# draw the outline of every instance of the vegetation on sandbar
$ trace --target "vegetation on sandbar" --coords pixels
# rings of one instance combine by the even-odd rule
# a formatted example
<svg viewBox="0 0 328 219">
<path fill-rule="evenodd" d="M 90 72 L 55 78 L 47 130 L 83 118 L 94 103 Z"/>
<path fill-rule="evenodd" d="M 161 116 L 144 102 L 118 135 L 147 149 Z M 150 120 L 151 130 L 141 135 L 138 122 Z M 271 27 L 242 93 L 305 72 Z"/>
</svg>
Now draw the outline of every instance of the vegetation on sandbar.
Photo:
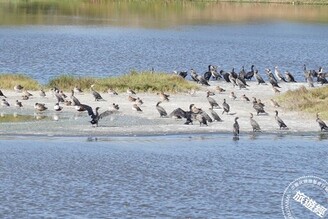
<svg viewBox="0 0 328 219">
<path fill-rule="evenodd" d="M 160 91 L 169 92 L 183 92 L 192 89 L 197 89 L 198 85 L 192 82 L 188 81 L 177 75 L 173 74 L 163 73 L 141 72 L 132 71 L 132 72 L 121 76 L 101 78 L 85 77 L 75 76 L 67 74 L 58 76 L 51 79 L 47 84 L 43 85 L 39 83 L 35 80 L 23 74 L 0 74 L 0 89 L 5 89 L 12 90 L 18 83 L 28 90 L 38 90 L 41 88 L 48 88 L 57 87 L 63 90 L 68 91 L 75 87 L 78 87 L 82 89 L 89 89 L 92 84 L 95 84 L 95 88 L 99 91 L 104 92 L 109 88 L 112 88 L 118 91 L 126 91 L 127 87 L 140 92 L 156 92 Z"/>
<path fill-rule="evenodd" d="M 290 110 L 299 111 L 313 114 L 320 113 L 320 118 L 324 119 L 328 119 L 328 87 L 323 87 L 311 89 L 308 89 L 304 86 L 292 91 L 288 91 L 276 98 L 282 106 Z"/>
</svg>

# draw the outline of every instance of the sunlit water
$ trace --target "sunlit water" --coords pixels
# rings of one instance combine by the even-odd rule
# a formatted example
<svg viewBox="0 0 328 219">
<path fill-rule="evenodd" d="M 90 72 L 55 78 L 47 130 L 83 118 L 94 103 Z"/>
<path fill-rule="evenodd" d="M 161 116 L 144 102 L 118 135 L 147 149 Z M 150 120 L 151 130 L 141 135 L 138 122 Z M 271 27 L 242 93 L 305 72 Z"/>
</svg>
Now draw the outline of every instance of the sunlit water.
<svg viewBox="0 0 328 219">
<path fill-rule="evenodd" d="M 303 80 L 303 64 L 307 64 L 308 69 L 317 69 L 321 66 L 327 67 L 328 53 L 324 52 L 324 48 L 328 48 L 328 25 L 320 24 L 306 24 L 279 22 L 267 22 L 269 23 L 225 24 L 194 26 L 182 26 L 174 28 L 160 29 L 124 28 L 105 26 L 42 26 L 0 27 L 0 72 L 17 72 L 24 73 L 44 83 L 53 77 L 62 74 L 68 74 L 101 77 L 121 75 L 132 70 L 141 71 L 155 69 L 155 71 L 173 72 L 175 70 L 189 70 L 193 68 L 201 74 L 205 72 L 209 64 L 220 65 L 219 69 L 229 71 L 234 67 L 238 73 L 243 65 L 248 72 L 253 63 L 262 75 L 265 68 L 272 68 L 277 65 L 283 73 L 287 70 L 296 75 L 296 79 Z"/>
<path fill-rule="evenodd" d="M 44 138 L 26 137 L 2 138 L 0 150 L 0 218 L 153 218 L 282 218 L 281 201 L 284 190 L 295 179 L 301 176 L 314 175 L 325 179 L 328 173 L 327 168 L 328 164 L 327 157 L 328 153 L 327 142 L 318 136 L 294 136 L 260 135 L 254 139 L 250 136 L 241 136 L 240 141 L 233 141 L 230 135 L 182 135 L 161 137 L 154 136 L 146 137 L 75 138 Z"/>
</svg>

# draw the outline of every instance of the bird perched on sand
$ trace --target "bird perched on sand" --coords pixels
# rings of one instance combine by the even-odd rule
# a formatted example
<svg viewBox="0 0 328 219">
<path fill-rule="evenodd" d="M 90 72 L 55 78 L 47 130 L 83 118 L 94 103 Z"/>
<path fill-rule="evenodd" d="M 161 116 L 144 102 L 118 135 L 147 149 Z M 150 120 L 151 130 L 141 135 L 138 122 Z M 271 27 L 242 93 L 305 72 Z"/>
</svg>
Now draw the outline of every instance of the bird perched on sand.
<svg viewBox="0 0 328 219">
<path fill-rule="evenodd" d="M 163 101 L 159 101 L 158 103 L 157 101 L 156 108 L 160 115 L 160 117 L 167 117 L 167 113 L 165 109 L 161 106 L 159 104 L 163 103 L 161 102 Z"/>
<path fill-rule="evenodd" d="M 142 112 L 142 110 L 137 104 L 133 104 L 132 106 L 132 110 L 139 112 Z"/>
<path fill-rule="evenodd" d="M 136 95 L 136 92 L 130 88 L 127 89 L 127 94 L 132 95 Z"/>
<path fill-rule="evenodd" d="M 250 113 L 250 123 L 252 127 L 253 131 L 254 132 L 261 131 L 261 129 L 259 125 L 253 118 L 253 115 L 254 114 Z"/>
<path fill-rule="evenodd" d="M 42 89 L 40 89 L 39 94 L 40 97 L 46 97 L 46 94 L 44 90 Z"/>
<path fill-rule="evenodd" d="M 118 95 L 118 94 L 114 89 L 110 87 L 109 89 L 108 87 L 107 93 L 111 95 Z"/>
<path fill-rule="evenodd" d="M 0 97 L 8 98 L 3 94 L 3 93 L 0 89 Z"/>
<path fill-rule="evenodd" d="M 287 125 L 286 125 L 282 119 L 278 116 L 278 112 L 279 111 L 275 110 L 275 118 L 278 124 L 280 130 L 283 129 L 288 129 Z"/>
<path fill-rule="evenodd" d="M 19 84 L 18 84 L 14 86 L 14 91 L 18 92 L 19 93 L 23 91 L 24 87 Z"/>
<path fill-rule="evenodd" d="M 170 95 L 168 94 L 163 93 L 165 92 L 161 92 L 156 94 L 159 95 L 162 102 L 163 101 L 169 101 L 169 99 Z"/>
<path fill-rule="evenodd" d="M 231 98 L 229 99 L 236 100 L 237 97 L 233 91 L 232 91 L 229 96 Z"/>
<path fill-rule="evenodd" d="M 210 91 L 207 91 L 207 96 L 206 96 L 209 103 L 212 109 L 215 108 L 220 108 L 219 104 L 216 102 L 216 100 L 211 97 L 210 96 Z"/>
<path fill-rule="evenodd" d="M 1 104 L 1 106 L 5 107 L 9 107 L 10 105 L 6 99 L 2 99 Z"/>
<path fill-rule="evenodd" d="M 102 97 L 98 92 L 94 90 L 94 86 L 96 85 L 92 84 L 90 88 L 91 91 L 93 96 L 95 99 L 95 101 L 105 101 Z"/>
<path fill-rule="evenodd" d="M 255 78 L 258 83 L 258 85 L 261 84 L 266 84 L 264 80 L 258 72 L 258 70 L 256 70 L 255 73 Z"/>
<path fill-rule="evenodd" d="M 209 110 L 214 120 L 215 121 L 222 122 L 223 121 L 217 113 L 211 108 L 209 108 Z"/>
<path fill-rule="evenodd" d="M 244 93 L 241 97 L 241 100 L 244 101 L 249 102 L 250 100 Z"/>
<path fill-rule="evenodd" d="M 15 105 L 18 109 L 19 108 L 23 107 L 22 102 L 21 102 L 18 100 L 16 100 Z"/>
<path fill-rule="evenodd" d="M 270 102 L 272 106 L 276 107 L 280 107 L 280 106 L 277 101 L 273 100 L 275 99 L 270 99 Z"/>
<path fill-rule="evenodd" d="M 222 88 L 218 85 L 217 84 L 216 89 L 219 93 L 223 92 L 227 91 L 226 90 Z"/>
<path fill-rule="evenodd" d="M 275 74 L 278 79 L 278 80 L 286 82 L 285 78 L 283 76 L 280 72 L 277 65 L 276 67 L 275 65 L 275 71 L 274 69 Z"/>
<path fill-rule="evenodd" d="M 328 127 L 327 127 L 326 123 L 319 118 L 319 113 L 317 113 L 316 116 L 316 122 L 318 122 L 319 126 L 321 131 L 328 131 Z"/>
<path fill-rule="evenodd" d="M 76 86 L 73 88 L 74 92 L 74 93 L 81 94 L 83 93 L 83 91 L 80 87 Z"/>
<path fill-rule="evenodd" d="M 228 114 L 230 110 L 230 108 L 229 104 L 226 103 L 226 99 L 224 99 L 224 101 L 222 105 L 223 106 L 223 110 L 222 114 L 224 114 L 226 112 Z"/>
<path fill-rule="evenodd" d="M 54 106 L 54 110 L 56 111 L 60 111 L 64 108 L 58 104 L 60 103 L 56 103 Z"/>
</svg>

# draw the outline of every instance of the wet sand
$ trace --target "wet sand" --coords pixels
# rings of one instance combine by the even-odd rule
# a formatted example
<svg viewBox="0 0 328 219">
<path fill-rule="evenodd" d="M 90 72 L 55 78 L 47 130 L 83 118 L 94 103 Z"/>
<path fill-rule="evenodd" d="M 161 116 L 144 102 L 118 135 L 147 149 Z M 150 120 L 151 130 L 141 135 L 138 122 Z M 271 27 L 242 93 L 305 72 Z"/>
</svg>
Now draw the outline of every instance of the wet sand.
<svg viewBox="0 0 328 219">
<path fill-rule="evenodd" d="M 99 127 L 92 127 L 89 122 L 90 118 L 86 112 L 77 112 L 74 106 L 66 106 L 62 103 L 63 109 L 60 113 L 53 110 L 56 100 L 51 91 L 46 91 L 46 97 L 39 97 L 39 91 L 29 91 L 34 95 L 28 100 L 22 100 L 22 93 L 18 93 L 13 90 L 2 90 L 11 106 L 7 107 L 1 106 L 1 115 L 5 116 L 9 114 L 26 115 L 34 115 L 36 118 L 45 116 L 47 118 L 25 122 L 4 122 L 0 123 L 0 135 L 36 135 L 59 136 L 84 136 L 107 135 L 158 135 L 192 133 L 227 133 L 231 132 L 235 117 L 239 116 L 240 133 L 250 133 L 252 130 L 249 119 L 250 113 L 254 113 L 254 118 L 259 124 L 263 133 L 289 133 L 320 132 L 319 127 L 315 120 L 315 115 L 311 115 L 289 111 L 281 107 L 273 107 L 269 100 L 279 94 L 273 92 L 271 85 L 257 85 L 255 81 L 248 82 L 249 86 L 247 90 L 234 87 L 230 84 L 224 82 L 210 81 L 211 86 L 202 86 L 200 90 L 191 95 L 189 92 L 184 93 L 170 94 L 170 102 L 164 102 L 160 105 L 166 110 L 168 114 L 179 107 L 187 111 L 192 103 L 206 111 L 210 115 L 209 108 L 210 106 L 206 98 L 206 94 L 207 90 L 215 92 L 214 98 L 222 108 L 223 99 L 225 98 L 230 106 L 230 115 L 222 114 L 222 109 L 214 109 L 219 115 L 223 121 L 221 122 L 214 121 L 206 126 L 200 126 L 198 121 L 194 121 L 193 125 L 185 125 L 185 119 L 179 120 L 172 118 L 161 118 L 155 107 L 160 98 L 156 93 L 138 93 L 134 96 L 141 98 L 144 102 L 140 107 L 143 112 L 137 112 L 131 109 L 133 103 L 128 100 L 129 94 L 124 92 L 114 96 L 104 92 L 99 92 L 106 101 L 95 101 L 90 91 L 86 90 L 81 94 L 75 94 L 81 103 L 90 105 L 94 108 L 100 106 L 100 113 L 110 108 L 113 103 L 117 103 L 120 108 L 117 113 L 99 120 Z M 256 116 L 256 112 L 253 108 L 252 97 L 260 99 L 265 105 L 264 109 L 267 113 Z M 298 88 L 303 85 L 308 86 L 303 83 L 284 83 L 280 83 L 281 89 L 281 93 Z M 274 110 L 278 110 L 280 118 L 282 118 L 288 127 L 288 130 L 280 130 L 274 116 Z M 34 103 L 44 103 L 48 109 L 43 112 L 36 112 L 34 108 Z M 18 109 L 14 105 L 16 100 L 22 101 L 23 107 Z M 231 91 L 235 92 L 237 99 L 233 100 L 229 97 Z M 244 94 L 251 99 L 249 103 L 240 98 Z M 221 93 L 216 90 L 217 85 L 227 90 Z M 67 91 L 66 93 L 68 101 L 70 95 Z"/>
</svg>

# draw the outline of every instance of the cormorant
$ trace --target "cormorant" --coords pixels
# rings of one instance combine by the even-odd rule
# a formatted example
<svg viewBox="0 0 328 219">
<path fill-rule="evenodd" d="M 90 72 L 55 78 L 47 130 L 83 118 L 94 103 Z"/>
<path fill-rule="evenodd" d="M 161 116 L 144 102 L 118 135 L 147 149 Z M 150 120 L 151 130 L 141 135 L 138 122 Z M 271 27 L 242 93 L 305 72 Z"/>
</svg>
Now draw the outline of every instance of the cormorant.
<svg viewBox="0 0 328 219">
<path fill-rule="evenodd" d="M 167 117 L 167 113 L 163 107 L 158 104 L 162 103 L 160 100 L 158 103 L 157 101 L 156 108 L 160 115 L 160 117 Z"/>
<path fill-rule="evenodd" d="M 250 80 L 251 80 L 254 75 L 255 71 L 254 73 L 254 65 L 251 66 L 251 71 L 246 73 L 245 78 L 245 79 Z"/>
<path fill-rule="evenodd" d="M 286 125 L 282 119 L 278 116 L 278 112 L 279 111 L 275 110 L 275 118 L 278 124 L 280 131 L 283 127 L 283 129 L 288 129 L 287 125 Z"/>
<path fill-rule="evenodd" d="M 115 111 L 109 110 L 107 110 L 99 114 L 98 109 L 99 111 L 100 107 L 96 107 L 95 109 L 95 113 L 92 108 L 93 107 L 83 104 L 80 105 L 87 111 L 89 116 L 91 117 L 91 121 L 89 122 L 93 125 L 91 126 L 98 126 L 98 124 L 99 120 L 105 117 L 114 113 L 115 113 Z"/>
<path fill-rule="evenodd" d="M 222 114 L 224 114 L 225 111 L 227 114 L 228 114 L 230 110 L 230 108 L 229 104 L 226 103 L 226 99 L 224 99 L 224 101 L 222 105 L 223 106 L 223 110 Z"/>
<path fill-rule="evenodd" d="M 209 108 L 209 110 L 212 116 L 215 121 L 221 122 L 222 120 L 216 112 L 211 108 Z"/>
<path fill-rule="evenodd" d="M 285 73 L 286 81 L 289 82 L 296 82 L 294 78 L 294 77 L 290 72 L 286 71 Z"/>
<path fill-rule="evenodd" d="M 319 126 L 321 131 L 328 131 L 328 127 L 327 127 L 326 123 L 319 118 L 319 114 L 317 112 L 316 117 L 316 122 L 318 122 Z"/>
<path fill-rule="evenodd" d="M 16 100 L 15 105 L 18 109 L 19 108 L 23 107 L 22 102 L 21 102 L 18 100 Z"/>
<path fill-rule="evenodd" d="M 111 95 L 118 95 L 118 94 L 114 89 L 110 87 L 109 89 L 108 87 L 107 93 Z"/>
<path fill-rule="evenodd" d="M 71 90 L 71 92 L 70 99 L 71 99 L 73 104 L 70 105 L 78 106 L 81 105 L 80 101 L 73 95 L 75 94 L 74 90 Z"/>
<path fill-rule="evenodd" d="M 240 128 L 237 119 L 238 121 L 239 117 L 235 117 L 235 120 L 233 121 L 235 121 L 233 125 L 233 134 L 234 136 L 238 136 L 239 134 L 239 128 Z"/>
<path fill-rule="evenodd" d="M 105 101 L 100 94 L 96 91 L 95 91 L 93 87 L 94 87 L 94 83 L 93 85 L 91 85 L 90 89 L 94 98 L 95 98 L 95 101 Z"/>
<path fill-rule="evenodd" d="M 253 114 L 251 112 L 250 114 L 250 123 L 252 127 L 253 131 L 253 132 L 260 131 L 261 131 L 261 129 L 259 125 L 253 118 Z"/>
<path fill-rule="evenodd" d="M 233 91 L 232 91 L 229 96 L 231 98 L 229 99 L 235 100 L 237 97 Z"/>
<path fill-rule="evenodd" d="M 198 75 L 194 69 L 189 70 L 191 71 L 191 77 L 195 82 L 199 82 Z"/>
<path fill-rule="evenodd" d="M 127 94 L 132 95 L 136 95 L 136 92 L 130 88 L 127 89 Z"/>
<path fill-rule="evenodd" d="M 138 112 L 142 112 L 141 108 L 136 104 L 133 104 L 132 106 L 132 110 L 134 110 Z"/>
<path fill-rule="evenodd" d="M 215 108 L 220 108 L 219 104 L 215 101 L 217 100 L 215 100 L 208 95 L 210 95 L 210 91 L 207 91 L 207 99 L 212 109 Z"/>
<path fill-rule="evenodd" d="M 259 85 L 260 84 L 266 84 L 264 80 L 261 76 L 261 74 L 260 76 L 257 69 L 254 74 L 255 74 L 255 78 Z"/>
</svg>

